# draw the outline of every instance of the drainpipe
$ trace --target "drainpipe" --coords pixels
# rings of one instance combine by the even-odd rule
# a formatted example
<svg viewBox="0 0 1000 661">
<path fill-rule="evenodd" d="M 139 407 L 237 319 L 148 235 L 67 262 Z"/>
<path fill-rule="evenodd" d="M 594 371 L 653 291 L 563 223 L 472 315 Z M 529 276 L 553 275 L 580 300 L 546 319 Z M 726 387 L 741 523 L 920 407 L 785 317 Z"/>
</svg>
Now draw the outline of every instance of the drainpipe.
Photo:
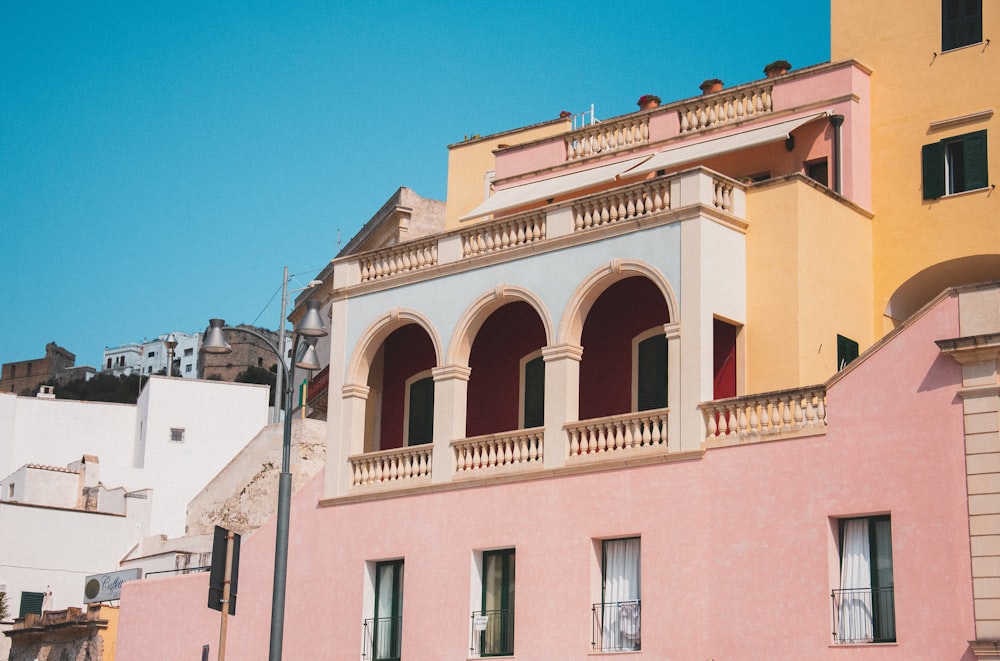
<svg viewBox="0 0 1000 661">
<path fill-rule="evenodd" d="M 837 194 L 841 194 L 841 172 L 842 154 L 841 127 L 844 121 L 844 115 L 835 114 L 829 117 L 829 123 L 834 127 L 833 146 L 833 189 Z"/>
</svg>

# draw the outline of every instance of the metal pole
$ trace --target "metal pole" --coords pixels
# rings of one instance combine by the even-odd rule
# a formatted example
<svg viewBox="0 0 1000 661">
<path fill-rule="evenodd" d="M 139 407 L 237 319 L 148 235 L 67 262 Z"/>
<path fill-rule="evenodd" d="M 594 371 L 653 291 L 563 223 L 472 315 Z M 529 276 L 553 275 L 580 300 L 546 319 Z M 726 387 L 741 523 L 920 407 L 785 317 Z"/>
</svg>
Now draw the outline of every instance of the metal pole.
<svg viewBox="0 0 1000 661">
<path fill-rule="evenodd" d="M 292 398 L 291 379 L 289 374 L 285 391 L 283 440 L 282 444 L 282 464 L 279 482 L 276 530 L 274 575 L 273 582 L 269 661 L 280 661 L 282 656 L 283 630 L 288 548 L 291 490 L 290 459 Z M 293 344 L 297 345 L 297 335 Z M 297 347 L 293 346 L 293 356 Z"/>
<path fill-rule="evenodd" d="M 234 547 L 234 534 L 232 530 L 227 530 L 226 556 L 224 570 L 219 646 L 218 661 L 224 661 L 226 645 L 229 604 L 231 597 L 231 586 L 232 566 Z"/>
<path fill-rule="evenodd" d="M 288 280 L 288 267 L 285 266 L 283 272 L 282 294 L 278 330 L 278 349 L 279 359 L 284 366 L 285 354 L 285 343 L 287 300 L 288 295 L 287 290 Z M 278 369 L 276 377 L 276 384 L 274 393 L 275 401 L 272 422 L 279 422 L 281 418 L 281 411 L 282 407 L 278 403 L 278 398 L 283 392 L 283 383 L 284 369 Z M 288 381 L 291 382 L 289 377 Z"/>
</svg>

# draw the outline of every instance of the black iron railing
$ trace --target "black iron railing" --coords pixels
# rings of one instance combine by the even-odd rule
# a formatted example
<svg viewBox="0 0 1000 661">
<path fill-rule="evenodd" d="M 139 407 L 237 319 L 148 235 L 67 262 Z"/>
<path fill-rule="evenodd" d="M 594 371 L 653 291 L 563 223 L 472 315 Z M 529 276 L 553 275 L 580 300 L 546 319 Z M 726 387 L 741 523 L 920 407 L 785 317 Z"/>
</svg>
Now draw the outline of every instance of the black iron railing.
<svg viewBox="0 0 1000 661">
<path fill-rule="evenodd" d="M 592 606 L 592 646 L 595 651 L 631 651 L 641 649 L 641 600 L 598 603 Z"/>
<path fill-rule="evenodd" d="M 402 616 L 396 617 L 365 619 L 363 625 L 363 643 L 362 658 L 374 661 L 400 661 Z"/>
<path fill-rule="evenodd" d="M 502 609 L 486 611 L 473 611 L 472 616 L 472 638 L 470 646 L 470 655 L 475 657 L 508 656 L 513 655 L 514 639 L 514 613 L 512 609 Z M 485 628 L 482 627 L 485 620 Z"/>
<path fill-rule="evenodd" d="M 894 606 L 894 592 L 892 586 L 883 588 L 843 589 L 833 590 L 831 595 L 833 604 L 833 633 L 835 641 L 839 643 L 869 643 L 896 642 Z"/>
</svg>

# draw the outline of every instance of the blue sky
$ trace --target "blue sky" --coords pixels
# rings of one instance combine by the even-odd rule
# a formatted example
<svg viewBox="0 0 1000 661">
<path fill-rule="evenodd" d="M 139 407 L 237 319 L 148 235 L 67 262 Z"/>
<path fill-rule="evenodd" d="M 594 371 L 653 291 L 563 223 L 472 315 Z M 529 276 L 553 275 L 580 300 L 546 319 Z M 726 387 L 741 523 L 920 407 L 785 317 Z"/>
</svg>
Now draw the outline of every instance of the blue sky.
<svg viewBox="0 0 1000 661">
<path fill-rule="evenodd" d="M 658 94 L 665 102 L 697 95 L 700 81 L 717 76 L 729 86 L 761 78 L 764 64 L 780 58 L 799 68 L 829 59 L 829 4 L 820 0 L 772 0 L 764 4 L 720 0 L 706 4 L 625 1 L 614 3 L 511 1 L 501 3 L 389 2 L 261 2 L 157 3 L 0 0 L 0 319 L 0 363 L 40 357 L 51 340 L 77 354 L 77 364 L 98 365 L 103 349 L 169 332 L 202 330 L 211 316 L 276 328 L 279 316 L 277 292 L 286 264 L 300 288 L 328 262 L 399 186 L 407 186 L 426 197 L 445 200 L 448 145 L 474 133 L 484 135 L 555 118 L 562 109 L 580 113 L 594 103 L 599 119 L 631 112 L 642 93 Z"/>
</svg>

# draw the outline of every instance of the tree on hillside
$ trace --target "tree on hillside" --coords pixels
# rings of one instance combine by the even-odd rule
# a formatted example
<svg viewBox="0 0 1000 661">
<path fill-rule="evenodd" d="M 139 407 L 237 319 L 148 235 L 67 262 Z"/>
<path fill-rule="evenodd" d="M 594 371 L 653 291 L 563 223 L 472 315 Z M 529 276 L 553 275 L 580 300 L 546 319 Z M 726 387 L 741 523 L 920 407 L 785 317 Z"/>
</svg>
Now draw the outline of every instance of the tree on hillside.
<svg viewBox="0 0 1000 661">
<path fill-rule="evenodd" d="M 276 380 L 276 365 L 274 370 L 269 370 L 262 367 L 251 366 L 239 374 L 235 380 L 235 382 L 267 385 L 270 386 L 270 403 L 273 407 L 274 403 Z"/>
</svg>

